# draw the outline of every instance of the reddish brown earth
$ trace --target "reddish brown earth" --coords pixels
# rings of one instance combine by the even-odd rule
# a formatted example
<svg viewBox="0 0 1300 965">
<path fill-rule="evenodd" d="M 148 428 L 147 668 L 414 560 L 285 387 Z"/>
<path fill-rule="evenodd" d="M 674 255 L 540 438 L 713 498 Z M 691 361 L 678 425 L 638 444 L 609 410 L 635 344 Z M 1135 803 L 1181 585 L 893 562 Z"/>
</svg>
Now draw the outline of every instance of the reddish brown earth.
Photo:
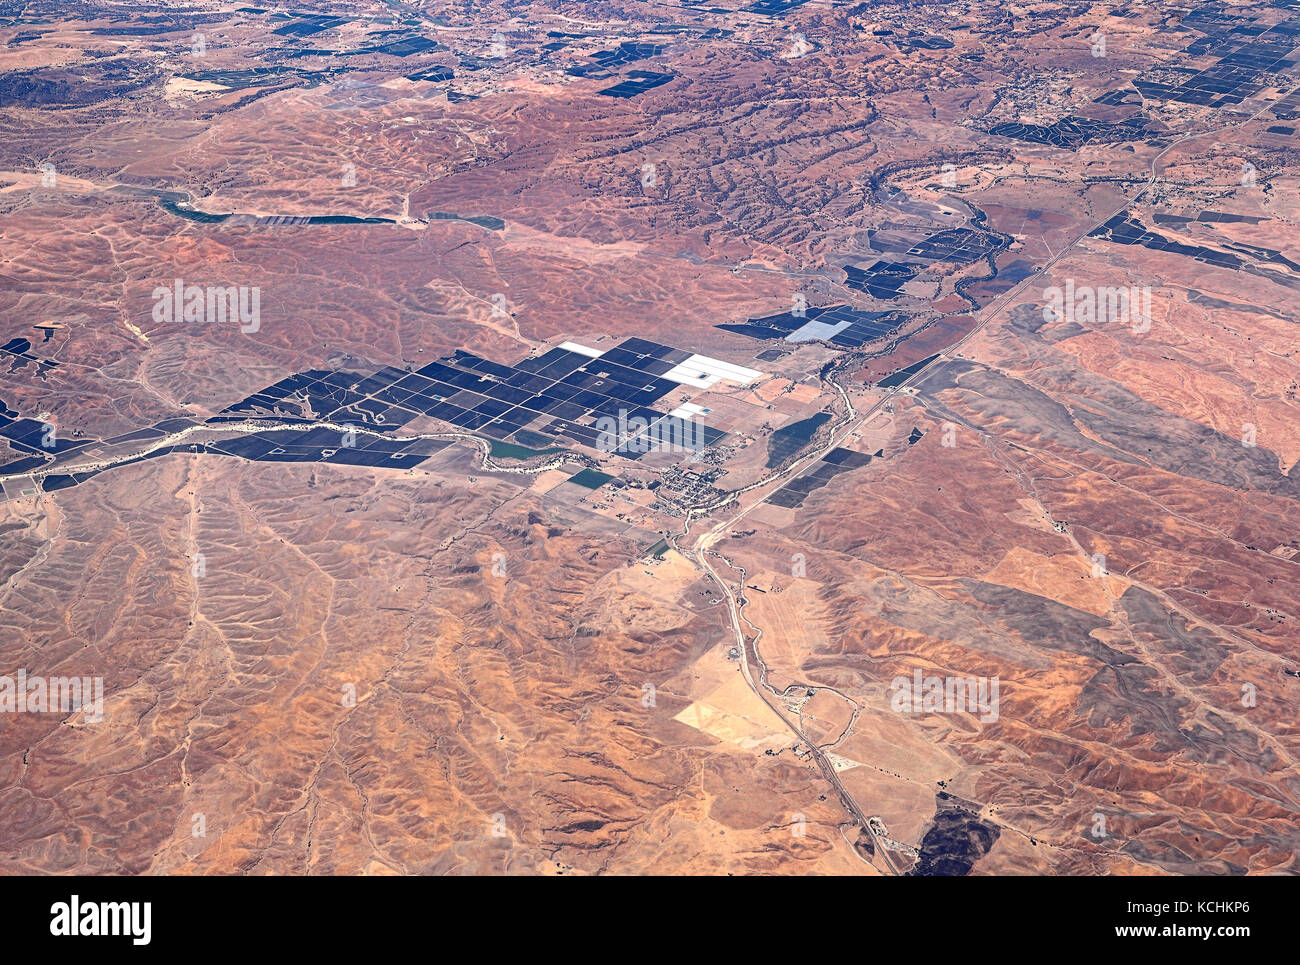
<svg viewBox="0 0 1300 965">
<path fill-rule="evenodd" d="M 1217 108 L 1134 91 L 1155 65 L 1207 68 L 1215 58 L 1183 51 L 1218 28 L 1162 2 L 1120 18 L 1103 5 L 801 6 L 779 15 L 645 4 L 317 3 L 346 23 L 302 36 L 274 32 L 296 20 L 209 3 L 167 14 L 91 3 L 25 4 L 22 19 L 0 22 L 0 344 L 0 395 L 6 420 L 39 419 L 85 450 L 32 468 L 32 449 L 0 442 L 0 702 L 6 674 L 102 677 L 103 720 L 82 712 L 0 712 L 0 872 L 237 874 L 1273 874 L 1298 870 L 1300 541 L 1297 188 L 1298 68 L 1287 65 Z M 107 440 L 182 418 L 198 423 L 295 372 L 419 367 L 460 350 L 509 366 L 567 340 L 605 350 L 635 336 L 759 371 L 753 384 L 674 391 L 660 405 L 693 401 L 727 438 L 697 461 L 661 452 L 636 461 L 574 444 L 542 456 L 499 450 L 429 415 L 402 428 L 441 446 L 415 468 L 256 461 L 189 449 L 133 462 L 144 443 Z M 899 314 L 894 330 L 860 346 L 758 339 L 719 327 L 790 311 L 796 301 Z M 154 290 L 174 281 L 260 289 L 258 328 L 155 319 Z M 854 271 L 917 258 L 913 245 L 958 228 L 992 247 L 919 265 L 890 297 L 854 284 Z M 915 675 L 996 684 L 996 706 L 900 706 L 897 693 Z M 1149 319 L 1053 311 L 1051 288 L 1148 290 Z M 1014 136 L 1014 125 L 1069 132 L 1085 121 L 1111 125 L 1089 143 L 1039 143 Z M 1159 251 L 1095 230 L 1120 213 L 1166 240 Z M 1261 3 L 1229 8 L 1230 25 L 1267 28 L 1296 15 Z M 790 496 L 834 448 L 859 455 L 800 499 Z M 673 76 L 634 98 L 601 94 L 639 69 Z M 598 72 L 591 57 L 625 42 L 658 46 Z M 188 220 L 157 202 L 177 198 L 226 221 Z M 214 426 L 172 441 L 221 442 L 248 430 Z M 375 49 L 398 37 L 439 43 L 404 56 Z M 568 480 L 586 466 L 617 478 L 594 491 Z M 384 223 L 285 223 L 308 215 L 382 218 Z M 801 445 L 779 430 L 827 414 Z M 902 385 L 879 381 L 937 355 Z M 56 477 L 110 466 L 64 489 Z"/>
</svg>

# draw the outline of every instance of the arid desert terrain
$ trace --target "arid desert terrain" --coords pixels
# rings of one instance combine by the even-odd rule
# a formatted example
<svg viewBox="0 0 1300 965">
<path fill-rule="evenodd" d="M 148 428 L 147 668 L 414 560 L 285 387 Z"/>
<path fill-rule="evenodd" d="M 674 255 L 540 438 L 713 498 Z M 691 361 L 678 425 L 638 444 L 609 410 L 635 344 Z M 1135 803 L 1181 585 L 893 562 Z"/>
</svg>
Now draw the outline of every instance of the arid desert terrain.
<svg viewBox="0 0 1300 965">
<path fill-rule="evenodd" d="M 1241 875 L 1300 871 L 1300 348 L 1300 5 L 1268 2 L 481 2 L 320 0 L 310 7 L 41 1 L 0 4 L 0 874 L 412 874 Z"/>
</svg>

